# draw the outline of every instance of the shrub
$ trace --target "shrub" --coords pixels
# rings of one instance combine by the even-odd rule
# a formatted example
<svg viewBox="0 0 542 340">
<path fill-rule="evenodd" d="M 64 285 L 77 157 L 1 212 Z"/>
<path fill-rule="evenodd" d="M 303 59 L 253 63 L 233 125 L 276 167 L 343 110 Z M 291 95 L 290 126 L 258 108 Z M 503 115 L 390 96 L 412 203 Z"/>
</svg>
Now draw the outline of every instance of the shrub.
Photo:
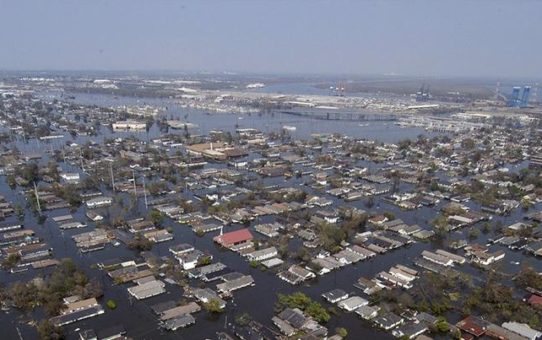
<svg viewBox="0 0 542 340">
<path fill-rule="evenodd" d="M 114 310 L 112 309 L 116 309 L 117 305 L 115 301 L 113 299 L 109 299 L 106 303 L 106 304 L 108 308 Z"/>
<path fill-rule="evenodd" d="M 340 328 L 336 328 L 336 330 L 335 330 L 337 334 L 343 338 L 346 338 L 348 334 L 348 332 L 345 328 L 339 327 Z"/>
</svg>

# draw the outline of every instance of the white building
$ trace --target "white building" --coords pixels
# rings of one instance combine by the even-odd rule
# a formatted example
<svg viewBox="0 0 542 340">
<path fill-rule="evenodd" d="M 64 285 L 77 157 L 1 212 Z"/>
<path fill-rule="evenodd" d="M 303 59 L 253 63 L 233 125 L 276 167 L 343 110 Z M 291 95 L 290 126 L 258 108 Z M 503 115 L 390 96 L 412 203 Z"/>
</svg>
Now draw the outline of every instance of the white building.
<svg viewBox="0 0 542 340">
<path fill-rule="evenodd" d="M 353 296 L 341 301 L 338 303 L 338 307 L 345 310 L 349 312 L 353 311 L 359 308 L 360 307 L 368 305 L 368 301 L 358 296 Z"/>
<path fill-rule="evenodd" d="M 115 123 L 111 124 L 114 131 L 124 131 L 131 130 L 142 131 L 146 129 L 146 123 L 132 120 L 128 120 L 124 121 L 119 121 Z"/>
<path fill-rule="evenodd" d="M 80 181 L 80 177 L 79 173 L 63 173 L 59 176 L 65 181 L 71 183 L 77 183 Z"/>
<path fill-rule="evenodd" d="M 86 202 L 87 208 L 94 208 L 108 206 L 112 204 L 112 199 L 113 198 L 109 197 L 102 196 L 100 197 L 93 198 L 87 201 Z"/>
<path fill-rule="evenodd" d="M 271 247 L 254 251 L 254 252 L 247 254 L 247 258 L 251 261 L 261 261 L 269 259 L 274 257 L 278 255 L 278 253 L 277 249 L 273 246 Z"/>
</svg>

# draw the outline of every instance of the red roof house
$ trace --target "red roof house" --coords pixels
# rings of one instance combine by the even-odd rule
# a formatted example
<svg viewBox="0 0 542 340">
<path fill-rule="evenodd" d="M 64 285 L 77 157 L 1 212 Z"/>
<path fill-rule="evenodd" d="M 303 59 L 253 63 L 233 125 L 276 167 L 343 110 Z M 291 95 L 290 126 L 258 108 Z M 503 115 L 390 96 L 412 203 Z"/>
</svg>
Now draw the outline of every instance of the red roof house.
<svg viewBox="0 0 542 340">
<path fill-rule="evenodd" d="M 249 229 L 245 228 L 234 231 L 230 232 L 214 237 L 214 241 L 225 247 L 230 247 L 239 244 L 244 243 L 253 239 L 253 235 L 251 233 Z"/>
<path fill-rule="evenodd" d="M 487 322 L 477 317 L 471 315 L 457 323 L 456 326 L 461 330 L 475 336 L 475 337 L 479 337 L 483 335 L 486 331 Z"/>
<path fill-rule="evenodd" d="M 542 306 L 542 297 L 534 294 L 533 294 L 529 297 L 528 302 L 529 304 L 533 306 Z"/>
</svg>

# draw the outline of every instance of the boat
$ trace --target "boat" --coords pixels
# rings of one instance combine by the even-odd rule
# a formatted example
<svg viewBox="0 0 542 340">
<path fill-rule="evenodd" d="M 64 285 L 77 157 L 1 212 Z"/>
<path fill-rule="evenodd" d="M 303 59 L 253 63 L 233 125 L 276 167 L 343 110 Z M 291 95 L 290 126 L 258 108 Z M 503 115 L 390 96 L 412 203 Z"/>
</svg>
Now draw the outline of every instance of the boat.
<svg viewBox="0 0 542 340">
<path fill-rule="evenodd" d="M 294 126 L 284 125 L 283 128 L 284 130 L 291 131 L 296 131 L 297 128 Z"/>
</svg>

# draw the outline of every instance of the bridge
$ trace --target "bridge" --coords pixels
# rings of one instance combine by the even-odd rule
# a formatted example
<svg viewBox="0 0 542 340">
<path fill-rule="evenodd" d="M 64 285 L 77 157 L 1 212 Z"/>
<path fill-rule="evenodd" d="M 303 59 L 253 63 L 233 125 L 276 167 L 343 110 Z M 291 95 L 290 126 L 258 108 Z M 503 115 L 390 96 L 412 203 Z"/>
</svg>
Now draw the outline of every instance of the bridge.
<svg viewBox="0 0 542 340">
<path fill-rule="evenodd" d="M 363 122 L 364 121 L 394 121 L 398 120 L 401 115 L 400 114 L 382 113 L 377 113 L 335 112 L 318 112 L 296 111 L 281 111 L 281 113 L 292 115 L 324 120 L 343 120 Z"/>
</svg>

